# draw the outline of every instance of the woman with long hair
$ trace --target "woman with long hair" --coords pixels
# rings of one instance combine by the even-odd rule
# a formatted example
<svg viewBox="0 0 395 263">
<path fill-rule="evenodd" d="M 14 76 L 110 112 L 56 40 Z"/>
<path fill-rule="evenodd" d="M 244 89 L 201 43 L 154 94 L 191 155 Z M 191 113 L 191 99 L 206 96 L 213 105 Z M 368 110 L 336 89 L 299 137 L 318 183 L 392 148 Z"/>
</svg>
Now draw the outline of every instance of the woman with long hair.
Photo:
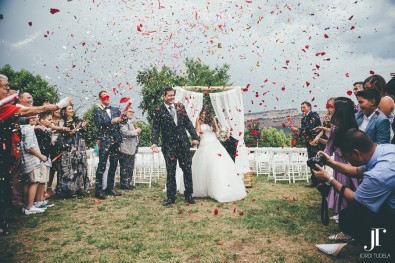
<svg viewBox="0 0 395 263">
<path fill-rule="evenodd" d="M 326 106 L 327 112 L 326 114 L 323 114 L 323 122 L 322 120 L 323 125 L 315 128 L 313 129 L 314 131 L 321 130 L 319 134 L 309 143 L 316 146 L 319 142 L 326 145 L 328 137 L 329 137 L 332 124 L 331 123 L 331 119 L 334 112 L 334 107 L 335 97 L 331 97 L 331 98 L 327 100 Z"/>
<path fill-rule="evenodd" d="M 344 97 L 339 97 L 334 100 L 334 112 L 331 121 L 332 126 L 330 135 L 324 152 L 331 156 L 332 155 L 334 156 L 334 160 L 339 162 L 348 163 L 343 157 L 339 148 L 339 143 L 341 138 L 346 131 L 352 128 L 359 128 L 355 119 L 355 105 L 351 99 Z M 347 202 L 345 198 L 341 198 L 341 194 L 337 192 L 331 187 L 328 197 L 328 208 L 334 211 L 335 215 L 333 219 L 338 220 L 338 213 L 348 206 Z M 343 185 L 355 191 L 359 184 L 358 180 L 356 178 L 352 178 L 337 171 L 333 170 L 333 177 Z M 337 240 L 344 240 L 351 239 L 353 238 L 342 233 L 336 235 L 330 236 L 330 239 Z"/>
<path fill-rule="evenodd" d="M 76 117 L 72 105 L 61 109 L 60 120 L 61 118 L 60 124 L 64 127 L 69 129 L 69 132 L 60 134 L 58 138 L 58 144 L 61 152 L 59 172 L 59 193 L 61 196 L 68 197 L 75 194 L 80 195 L 84 194 L 89 185 L 89 180 L 87 174 L 87 159 L 85 143 L 81 133 L 85 129 L 87 122 L 80 119 L 81 118 Z"/>
<path fill-rule="evenodd" d="M 246 192 L 243 180 L 242 179 L 243 175 L 238 173 L 235 164 L 224 147 L 222 145 L 218 139 L 216 134 L 219 130 L 218 125 L 214 117 L 212 116 L 211 111 L 208 107 L 204 107 L 200 113 L 196 123 L 196 132 L 200 135 L 201 139 L 199 147 L 193 157 L 192 164 L 193 193 L 194 197 L 210 197 L 220 202 L 227 202 L 240 200 L 246 196 Z"/>
</svg>

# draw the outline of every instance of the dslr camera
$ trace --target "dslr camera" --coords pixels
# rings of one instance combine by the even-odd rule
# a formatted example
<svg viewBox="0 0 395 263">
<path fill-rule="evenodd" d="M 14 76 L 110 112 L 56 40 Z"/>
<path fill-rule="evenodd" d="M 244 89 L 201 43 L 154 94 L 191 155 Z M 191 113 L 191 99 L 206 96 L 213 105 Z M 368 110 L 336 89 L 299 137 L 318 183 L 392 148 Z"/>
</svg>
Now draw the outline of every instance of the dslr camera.
<svg viewBox="0 0 395 263">
<path fill-rule="evenodd" d="M 322 167 L 326 164 L 326 160 L 325 157 L 321 156 L 314 156 L 316 157 L 312 157 L 307 160 L 307 164 L 309 167 L 310 168 L 317 171 L 318 170 L 316 166 L 315 165 L 317 164 Z"/>
</svg>

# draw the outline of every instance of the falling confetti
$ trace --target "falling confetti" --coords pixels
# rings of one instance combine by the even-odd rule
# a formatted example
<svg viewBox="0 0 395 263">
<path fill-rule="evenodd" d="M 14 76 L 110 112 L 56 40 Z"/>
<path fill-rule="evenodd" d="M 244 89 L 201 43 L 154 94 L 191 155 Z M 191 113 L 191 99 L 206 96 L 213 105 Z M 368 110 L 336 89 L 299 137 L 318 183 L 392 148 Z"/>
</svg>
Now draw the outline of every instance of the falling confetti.
<svg viewBox="0 0 395 263">
<path fill-rule="evenodd" d="M 60 12 L 60 10 L 55 8 L 51 8 L 50 11 L 51 14 L 55 14 L 59 12 Z"/>
</svg>

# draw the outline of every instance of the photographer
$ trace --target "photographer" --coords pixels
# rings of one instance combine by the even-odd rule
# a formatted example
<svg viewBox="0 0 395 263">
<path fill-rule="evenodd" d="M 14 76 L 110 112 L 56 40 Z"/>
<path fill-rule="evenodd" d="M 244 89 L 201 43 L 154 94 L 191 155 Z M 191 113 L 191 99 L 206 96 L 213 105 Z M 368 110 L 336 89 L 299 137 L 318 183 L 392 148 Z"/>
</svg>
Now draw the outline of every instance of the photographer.
<svg viewBox="0 0 395 263">
<path fill-rule="evenodd" d="M 344 232 L 338 235 L 341 241 L 340 235 L 351 235 L 364 246 L 370 247 L 371 241 L 371 228 L 377 228 L 386 229 L 385 233 L 380 235 L 380 241 L 382 252 L 388 252 L 393 244 L 395 232 L 395 146 L 390 144 L 376 145 L 372 141 L 364 132 L 354 128 L 345 132 L 338 144 L 343 156 L 350 164 L 345 164 L 332 160 L 328 155 L 323 152 L 317 153 L 324 157 L 327 165 L 338 171 L 351 177 L 363 178 L 362 182 L 355 192 L 343 185 L 331 176 L 320 166 L 316 165 L 318 171 L 313 171 L 318 178 L 327 182 L 349 202 L 350 206 L 340 212 L 339 221 L 340 229 Z"/>
</svg>

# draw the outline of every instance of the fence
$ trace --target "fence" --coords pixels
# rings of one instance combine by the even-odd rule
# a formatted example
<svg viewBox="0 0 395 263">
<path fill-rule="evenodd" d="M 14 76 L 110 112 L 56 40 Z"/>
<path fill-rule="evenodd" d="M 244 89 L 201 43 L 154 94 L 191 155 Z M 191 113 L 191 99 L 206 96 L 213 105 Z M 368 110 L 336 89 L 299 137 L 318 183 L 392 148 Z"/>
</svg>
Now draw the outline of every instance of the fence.
<svg viewBox="0 0 395 263">
<path fill-rule="evenodd" d="M 309 169 L 306 164 L 307 158 L 307 152 L 305 148 L 285 148 L 259 147 L 259 148 L 249 148 L 249 161 L 251 170 L 255 172 L 257 176 L 268 176 L 268 180 L 279 181 L 286 181 L 290 183 L 294 183 L 299 180 L 308 181 L 309 173 Z M 158 180 L 160 176 L 166 174 L 166 167 L 164 158 L 162 153 L 153 153 L 149 147 L 140 147 L 136 156 L 134 170 L 129 172 L 133 173 L 133 185 L 140 184 L 148 184 L 150 188 L 152 183 Z M 93 184 L 95 181 L 95 176 L 98 163 L 98 157 L 91 149 L 87 151 L 88 155 L 88 176 Z M 119 182 L 119 165 L 116 172 L 115 182 Z M 191 149 L 192 152 L 197 149 Z"/>
</svg>

